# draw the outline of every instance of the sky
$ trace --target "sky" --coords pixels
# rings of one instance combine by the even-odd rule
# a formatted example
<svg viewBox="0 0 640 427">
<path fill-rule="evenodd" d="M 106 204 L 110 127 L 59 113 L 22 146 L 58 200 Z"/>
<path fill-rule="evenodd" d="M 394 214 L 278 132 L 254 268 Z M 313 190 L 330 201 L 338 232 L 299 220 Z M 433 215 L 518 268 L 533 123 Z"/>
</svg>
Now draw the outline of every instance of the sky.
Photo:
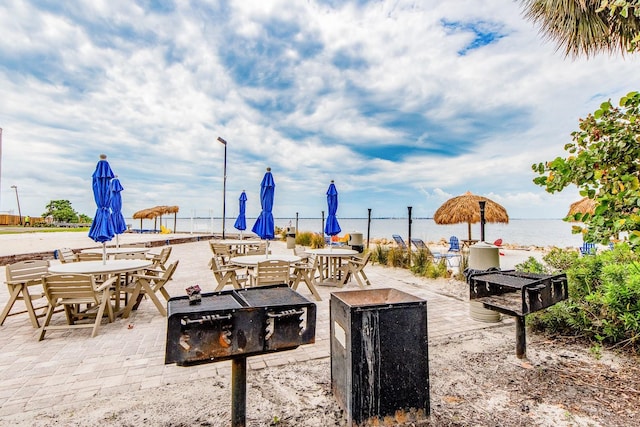
<svg viewBox="0 0 640 427">
<path fill-rule="evenodd" d="M 2 131 L 0 182 L 0 212 L 17 214 L 18 199 L 22 215 L 40 216 L 51 200 L 69 200 L 75 210 L 93 217 L 96 209 L 90 179 L 102 153 L 122 183 L 123 216 L 157 205 L 179 205 L 179 217 L 221 215 L 224 205 L 228 219 L 237 216 L 239 195 L 246 190 L 248 218 L 260 213 L 259 187 L 267 167 L 271 168 L 276 185 L 273 213 L 277 218 L 318 217 L 327 210 L 326 191 L 332 179 L 339 193 L 338 218 L 366 218 L 369 208 L 373 217 L 407 217 L 410 205 L 413 217 L 430 217 L 448 199 L 470 191 L 504 205 L 511 218 L 563 218 L 570 204 L 580 198 L 575 186 L 551 195 L 533 183 L 532 164 L 567 155 L 563 148 L 582 117 L 640 87 L 639 57 L 603 54 L 590 58 L 569 58 L 524 18 L 520 2 L 507 0 L 428 1 L 248 0 L 239 1 L 175 0 L 5 0 L 0 3 L 0 124 Z M 225 147 L 216 138 L 226 139 L 226 192 L 224 188 Z"/>
</svg>

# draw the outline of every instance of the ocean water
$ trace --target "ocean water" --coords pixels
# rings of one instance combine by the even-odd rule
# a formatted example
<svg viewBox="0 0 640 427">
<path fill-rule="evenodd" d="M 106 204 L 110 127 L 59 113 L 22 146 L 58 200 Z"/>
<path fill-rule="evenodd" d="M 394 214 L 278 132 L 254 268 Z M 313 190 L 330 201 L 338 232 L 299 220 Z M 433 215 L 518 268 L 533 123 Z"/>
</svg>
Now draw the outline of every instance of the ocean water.
<svg viewBox="0 0 640 427">
<path fill-rule="evenodd" d="M 499 238 L 506 244 L 525 246 L 537 246 L 578 247 L 582 246 L 582 236 L 570 233 L 572 224 L 558 219 L 512 219 L 508 224 L 494 223 L 485 223 L 485 241 L 492 242 Z M 342 231 L 340 235 L 353 232 L 361 232 L 366 243 L 367 236 L 371 239 L 385 238 L 390 239 L 393 234 L 398 234 L 407 239 L 409 228 L 408 219 L 385 219 L 372 218 L 368 229 L 368 220 L 364 218 L 338 218 Z M 412 238 L 421 238 L 426 242 L 431 241 L 448 240 L 453 234 L 460 239 L 468 239 L 468 224 L 438 225 L 432 219 L 418 218 L 412 219 L 411 232 Z M 222 233 L 222 218 L 176 218 L 174 227 L 174 217 L 162 217 L 162 226 L 184 233 Z M 322 218 L 298 218 L 297 223 L 298 231 L 322 232 Z M 134 228 L 154 229 L 154 220 L 143 220 L 141 225 L 140 221 L 129 218 L 125 221 Z M 275 218 L 275 225 L 282 228 L 296 225 L 296 218 Z M 236 218 L 226 218 L 225 223 L 226 234 L 235 234 L 240 232 L 233 227 Z M 471 224 L 471 235 L 472 239 L 480 239 L 480 224 Z M 247 218 L 247 228 L 245 232 L 249 232 L 256 218 Z M 160 228 L 159 220 L 155 227 Z"/>
</svg>

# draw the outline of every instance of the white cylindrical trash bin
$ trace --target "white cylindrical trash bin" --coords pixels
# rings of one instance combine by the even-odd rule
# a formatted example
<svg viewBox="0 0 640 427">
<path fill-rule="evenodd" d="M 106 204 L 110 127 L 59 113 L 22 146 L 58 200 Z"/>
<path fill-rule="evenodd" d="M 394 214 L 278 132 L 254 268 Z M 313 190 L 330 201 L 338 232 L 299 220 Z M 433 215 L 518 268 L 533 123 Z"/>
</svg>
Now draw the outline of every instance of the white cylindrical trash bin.
<svg viewBox="0 0 640 427">
<path fill-rule="evenodd" d="M 491 244 L 484 242 L 480 242 L 469 247 L 469 269 L 474 270 L 486 270 L 490 268 L 500 268 L 499 248 Z M 501 314 L 491 310 L 485 309 L 482 303 L 472 300 L 470 303 L 470 317 L 475 320 L 486 322 L 497 322 L 501 320 Z"/>
</svg>

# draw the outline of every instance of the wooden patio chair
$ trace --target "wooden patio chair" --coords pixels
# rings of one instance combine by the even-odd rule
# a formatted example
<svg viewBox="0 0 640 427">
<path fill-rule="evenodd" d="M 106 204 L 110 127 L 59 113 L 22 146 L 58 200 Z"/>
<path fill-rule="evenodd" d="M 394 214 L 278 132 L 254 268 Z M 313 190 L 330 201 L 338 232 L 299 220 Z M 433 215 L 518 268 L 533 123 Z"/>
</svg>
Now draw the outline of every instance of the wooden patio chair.
<svg viewBox="0 0 640 427">
<path fill-rule="evenodd" d="M 367 252 L 362 258 L 354 257 L 350 258 L 347 263 L 340 267 L 342 278 L 337 287 L 343 287 L 347 281 L 354 277 L 361 288 L 365 290 L 365 284 L 371 286 L 369 280 L 364 271 L 365 267 L 368 263 L 372 252 Z"/>
<path fill-rule="evenodd" d="M 169 258 L 172 251 L 172 246 L 166 246 L 157 254 L 153 253 L 149 253 L 145 255 L 146 259 L 150 259 L 153 263 L 151 267 L 153 269 L 159 269 L 163 270 L 163 271 L 167 269 L 166 264 Z"/>
<path fill-rule="evenodd" d="M 289 284 L 291 266 L 289 262 L 280 260 L 266 260 L 258 263 L 251 277 L 251 286 L 262 286 L 274 284 Z"/>
<path fill-rule="evenodd" d="M 241 289 L 248 279 L 246 274 L 238 275 L 238 271 L 243 271 L 240 268 L 229 265 L 218 265 L 218 256 L 213 256 L 209 262 L 209 266 L 217 283 L 217 286 L 214 291 L 217 292 L 222 290 L 227 285 L 231 285 L 236 289 Z"/>
<path fill-rule="evenodd" d="M 147 271 L 143 274 L 135 274 L 131 275 L 132 281 L 120 290 L 131 294 L 123 311 L 123 318 L 129 317 L 131 311 L 136 309 L 141 301 L 142 296 L 148 296 L 162 315 L 166 317 L 167 313 L 165 308 L 156 295 L 159 293 L 164 297 L 167 302 L 171 297 L 164 287 L 171 279 L 180 261 L 176 260 L 175 262 L 167 266 L 165 271 L 159 271 L 155 274 L 151 271 Z"/>
<path fill-rule="evenodd" d="M 35 329 L 39 327 L 38 317 L 44 317 L 44 311 L 36 315 L 36 311 L 46 309 L 47 305 L 33 307 L 33 300 L 43 298 L 44 294 L 42 287 L 42 276 L 48 274 L 49 262 L 45 260 L 27 260 L 8 265 L 6 267 L 6 282 L 9 292 L 9 299 L 0 316 L 0 325 L 2 325 L 7 317 L 24 313 L 28 313 L 32 324 Z M 11 310 L 17 300 L 23 300 L 26 309 L 25 311 L 19 311 L 11 313 Z"/>
<path fill-rule="evenodd" d="M 118 278 L 114 277 L 97 286 L 93 275 L 75 274 L 52 274 L 43 277 L 43 286 L 49 305 L 43 325 L 40 329 L 39 340 L 43 340 L 47 330 L 55 330 L 85 328 L 92 328 L 91 336 L 95 337 L 99 326 L 106 311 L 110 323 L 114 321 L 114 314 L 110 303 L 111 297 L 111 287 Z M 56 308 L 62 306 L 67 319 L 67 325 L 50 325 L 50 321 Z M 93 323 L 75 323 L 88 318 L 94 318 Z M 84 303 L 88 308 L 84 310 L 79 309 Z"/>
<path fill-rule="evenodd" d="M 218 262 L 220 266 L 224 266 L 228 265 L 230 258 L 239 255 L 234 251 L 232 251 L 230 245 L 224 243 L 216 242 L 214 239 L 209 241 L 210 248 L 213 254 L 218 258 Z"/>
<path fill-rule="evenodd" d="M 261 243 L 254 245 L 249 245 L 246 250 L 244 255 L 263 255 L 266 253 L 266 249 L 267 247 L 265 242 L 261 242 Z"/>
<path fill-rule="evenodd" d="M 59 259 L 61 263 L 75 262 L 78 261 L 78 255 L 74 253 L 72 249 L 68 248 L 62 248 L 56 250 L 57 254 L 57 258 Z"/>
<path fill-rule="evenodd" d="M 300 282 L 304 282 L 317 301 L 321 301 L 322 300 L 313 282 L 313 274 L 316 269 L 314 262 L 309 260 L 308 255 L 307 258 L 293 264 L 292 266 L 293 270 L 290 277 L 290 284 L 292 289 L 297 291 Z"/>
<path fill-rule="evenodd" d="M 78 258 L 78 261 L 82 262 L 83 261 L 95 261 L 102 260 L 103 256 L 101 253 L 85 253 L 79 252 L 81 253 L 76 254 Z"/>
</svg>

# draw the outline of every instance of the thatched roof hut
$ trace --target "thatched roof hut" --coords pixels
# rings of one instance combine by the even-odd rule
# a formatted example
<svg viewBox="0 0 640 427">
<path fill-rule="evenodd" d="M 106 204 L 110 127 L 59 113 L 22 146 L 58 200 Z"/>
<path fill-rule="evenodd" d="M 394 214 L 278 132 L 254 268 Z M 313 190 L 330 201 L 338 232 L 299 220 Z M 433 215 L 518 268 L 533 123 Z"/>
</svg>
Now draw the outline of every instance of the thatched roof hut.
<svg viewBox="0 0 640 427">
<path fill-rule="evenodd" d="M 585 214 L 594 214 L 597 203 L 594 199 L 591 199 L 587 197 L 583 197 L 582 199 L 571 204 L 567 217 L 571 217 L 570 221 L 579 222 L 579 220 L 576 215 L 580 213 L 580 217 Z"/>
<path fill-rule="evenodd" d="M 438 224 L 449 224 L 468 223 L 468 239 L 471 240 L 471 224 L 480 222 L 480 201 L 485 201 L 485 221 L 492 223 L 509 223 L 509 218 L 506 209 L 499 204 L 485 197 L 466 192 L 465 194 L 452 198 L 448 200 L 438 208 L 434 214 L 434 221 Z"/>
</svg>

